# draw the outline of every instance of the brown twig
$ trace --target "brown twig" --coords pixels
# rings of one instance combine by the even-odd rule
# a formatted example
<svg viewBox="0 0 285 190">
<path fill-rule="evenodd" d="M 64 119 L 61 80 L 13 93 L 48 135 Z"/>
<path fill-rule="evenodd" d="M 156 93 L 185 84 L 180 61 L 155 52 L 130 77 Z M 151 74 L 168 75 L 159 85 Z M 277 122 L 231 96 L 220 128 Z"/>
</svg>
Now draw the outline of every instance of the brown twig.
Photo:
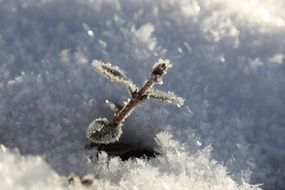
<svg viewBox="0 0 285 190">
<path fill-rule="evenodd" d="M 113 123 L 116 125 L 120 125 L 128 116 L 134 110 L 135 106 L 147 97 L 147 92 L 151 89 L 154 84 L 160 82 L 164 74 L 166 74 L 167 69 L 168 69 L 166 64 L 164 63 L 162 63 L 156 66 L 151 74 L 150 78 L 149 78 L 138 92 L 134 93 L 133 97 L 129 100 L 129 102 L 125 105 L 123 109 L 118 112 L 115 116 L 113 120 Z"/>
</svg>

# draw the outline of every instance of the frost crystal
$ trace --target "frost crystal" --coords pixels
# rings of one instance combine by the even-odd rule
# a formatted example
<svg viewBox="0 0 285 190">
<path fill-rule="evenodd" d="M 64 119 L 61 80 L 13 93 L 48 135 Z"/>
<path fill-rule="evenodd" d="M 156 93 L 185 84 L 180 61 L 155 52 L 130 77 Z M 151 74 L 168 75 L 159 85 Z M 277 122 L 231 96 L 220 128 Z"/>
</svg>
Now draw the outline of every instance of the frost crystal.
<svg viewBox="0 0 285 190">
<path fill-rule="evenodd" d="M 97 60 L 93 60 L 92 65 L 96 70 L 98 72 L 102 75 L 108 79 L 112 82 L 119 84 L 129 89 L 130 92 L 134 92 L 136 89 L 137 88 L 131 80 L 127 78 L 125 74 L 121 71 L 119 67 L 115 66 L 110 65 L 112 64 L 102 62 Z"/>
<path fill-rule="evenodd" d="M 119 108 L 120 106 L 111 101 L 107 100 L 105 100 L 105 103 L 106 107 L 110 108 L 112 111 L 117 112 L 119 111 Z"/>
<path fill-rule="evenodd" d="M 181 107 L 184 103 L 185 100 L 181 97 L 176 96 L 174 93 L 169 91 L 170 92 L 164 92 L 159 90 L 153 89 L 151 89 L 148 94 L 150 98 L 152 98 L 159 101 L 172 104 L 176 104 L 179 107 Z"/>
</svg>

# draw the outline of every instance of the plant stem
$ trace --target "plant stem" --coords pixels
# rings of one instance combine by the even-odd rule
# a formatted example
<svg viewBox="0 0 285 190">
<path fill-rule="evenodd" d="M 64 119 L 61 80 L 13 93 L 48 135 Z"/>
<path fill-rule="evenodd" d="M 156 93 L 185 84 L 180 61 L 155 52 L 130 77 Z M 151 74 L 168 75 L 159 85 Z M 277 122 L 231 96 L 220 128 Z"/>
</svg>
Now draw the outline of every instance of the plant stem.
<svg viewBox="0 0 285 190">
<path fill-rule="evenodd" d="M 166 74 L 167 66 L 165 63 L 161 63 L 154 68 L 149 79 L 148 80 L 138 92 L 136 92 L 129 102 L 125 105 L 123 109 L 118 112 L 115 116 L 113 120 L 113 122 L 115 125 L 116 126 L 122 124 L 124 121 L 130 114 L 134 109 L 137 104 L 143 100 L 144 100 L 148 91 L 154 84 L 159 82 L 164 74 Z"/>
<path fill-rule="evenodd" d="M 141 101 L 142 101 L 143 97 L 146 93 L 156 82 L 151 78 L 150 78 L 136 94 L 132 98 L 124 107 L 122 110 L 120 110 L 118 114 L 117 113 L 113 120 L 113 121 L 115 125 L 118 125 L 122 123 L 134 109 L 137 104 Z"/>
</svg>

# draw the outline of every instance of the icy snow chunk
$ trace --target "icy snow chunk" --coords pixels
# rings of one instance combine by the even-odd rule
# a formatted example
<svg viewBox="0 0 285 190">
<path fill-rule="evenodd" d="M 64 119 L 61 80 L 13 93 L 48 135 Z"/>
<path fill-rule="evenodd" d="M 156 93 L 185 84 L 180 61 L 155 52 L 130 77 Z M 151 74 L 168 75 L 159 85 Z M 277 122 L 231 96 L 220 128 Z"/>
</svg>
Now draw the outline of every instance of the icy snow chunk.
<svg viewBox="0 0 285 190">
<path fill-rule="evenodd" d="M 17 152 L 12 152 L 8 150 L 1 144 L 0 153 L 0 179 L 1 189 L 9 190 L 16 189 L 38 189 L 47 190 L 51 189 L 60 190 L 66 189 L 64 187 L 64 180 L 54 171 L 51 168 L 40 156 L 22 156 Z"/>
<path fill-rule="evenodd" d="M 258 58 L 257 58 L 253 60 L 252 61 L 251 63 L 253 67 L 259 67 L 264 65 L 264 63 Z"/>
<path fill-rule="evenodd" d="M 22 81 L 23 83 L 23 79 L 22 76 L 18 76 L 13 79 L 8 81 L 8 85 L 12 85 L 21 83 Z"/>
<path fill-rule="evenodd" d="M 261 7 L 259 11 L 259 13 L 261 17 L 265 22 L 269 22 L 271 19 L 271 15 L 267 9 L 265 7 Z"/>
<path fill-rule="evenodd" d="M 108 159 L 105 153 L 100 154 L 98 159 L 94 165 L 95 176 L 100 177 L 95 180 L 96 187 L 103 187 L 108 185 L 111 183 L 118 189 L 136 189 L 145 190 L 154 189 L 161 190 L 170 189 L 181 190 L 188 189 L 199 190 L 203 189 L 220 190 L 228 189 L 231 190 L 261 190 L 257 186 L 253 186 L 246 183 L 240 184 L 233 181 L 228 175 L 226 168 L 215 161 L 211 159 L 212 147 L 207 147 L 200 151 L 194 154 L 187 153 L 183 145 L 172 138 L 172 135 L 167 132 L 160 132 L 156 137 L 159 147 L 157 148 L 162 154 L 155 159 L 152 159 L 148 161 L 143 159 L 136 159 L 123 162 L 116 158 L 112 158 Z"/>
<path fill-rule="evenodd" d="M 285 59 L 284 55 L 280 53 L 276 54 L 270 58 L 269 57 L 269 62 L 273 64 L 279 65 L 283 63 L 284 63 Z"/>
<path fill-rule="evenodd" d="M 147 44 L 149 49 L 152 50 L 154 49 L 156 45 L 156 41 L 152 36 L 152 34 L 155 30 L 154 25 L 150 23 L 145 23 L 147 24 L 142 25 L 140 28 L 135 31 L 135 34 L 138 39 L 142 42 L 146 44 Z"/>
<path fill-rule="evenodd" d="M 87 33 L 90 37 L 94 37 L 94 32 L 92 30 L 88 30 Z"/>
<path fill-rule="evenodd" d="M 82 25 L 83 28 L 86 32 L 89 37 L 92 38 L 96 35 L 95 34 L 94 32 L 88 24 L 84 23 Z"/>
<path fill-rule="evenodd" d="M 197 1 L 194 1 L 196 0 L 190 2 L 186 1 L 181 1 L 181 9 L 182 13 L 186 16 L 190 16 L 195 15 L 200 12 L 201 9 Z"/>
</svg>

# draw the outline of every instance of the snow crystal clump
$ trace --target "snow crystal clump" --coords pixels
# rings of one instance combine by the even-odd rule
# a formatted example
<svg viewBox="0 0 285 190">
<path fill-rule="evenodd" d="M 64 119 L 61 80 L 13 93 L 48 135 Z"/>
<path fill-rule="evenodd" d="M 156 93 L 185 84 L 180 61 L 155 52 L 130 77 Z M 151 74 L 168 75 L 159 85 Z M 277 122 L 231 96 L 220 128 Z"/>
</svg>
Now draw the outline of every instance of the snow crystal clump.
<svg viewBox="0 0 285 190">
<path fill-rule="evenodd" d="M 180 143 L 172 139 L 171 135 L 165 132 L 157 134 L 157 140 L 161 154 L 157 159 L 153 159 L 149 161 L 142 159 L 127 160 L 125 163 L 118 158 L 108 158 L 107 154 L 103 152 L 99 156 L 99 158 L 94 160 L 96 162 L 89 169 L 92 182 L 89 189 L 99 188 L 111 190 L 114 189 L 134 189 L 147 190 L 153 188 L 160 190 L 170 189 L 181 190 L 189 189 L 198 190 L 204 189 L 215 190 L 261 190 L 256 186 L 250 185 L 246 183 L 240 184 L 231 179 L 225 167 L 213 160 L 210 155 L 212 148 L 208 147 L 194 154 L 188 154 Z M 8 190 L 27 189 L 53 189 L 57 190 L 74 189 L 86 189 L 78 182 L 73 185 L 67 185 L 67 177 L 60 177 L 56 172 L 52 170 L 40 156 L 22 156 L 17 152 L 11 152 L 1 144 L 0 157 L 0 178 L 1 188 Z"/>
<path fill-rule="evenodd" d="M 16 151 L 10 152 L 5 146 L 0 144 L 0 183 L 1 189 L 6 190 L 18 190 L 22 189 L 37 190 L 37 189 L 46 190 L 54 189 L 55 190 L 61 190 L 65 189 L 64 186 L 64 178 L 60 177 L 43 159 L 42 157 L 38 156 L 22 156 Z"/>
<path fill-rule="evenodd" d="M 242 190 L 261 190 L 257 186 L 253 186 L 246 183 L 240 184 L 236 183 L 228 174 L 226 168 L 211 158 L 211 147 L 207 147 L 200 151 L 194 154 L 188 154 L 180 143 L 172 139 L 172 137 L 169 133 L 163 132 L 157 135 L 157 140 L 161 154 L 157 159 L 152 159 L 149 161 L 141 159 L 130 160 L 126 162 L 122 162 L 117 158 L 108 159 L 105 153 L 100 154 L 96 164 L 94 164 L 94 169 L 96 181 L 93 186 L 98 188 L 98 182 L 103 187 L 123 189 L 134 189 L 147 190 L 152 189 L 163 190 L 168 189 L 183 190 L 188 189 L 199 190 L 203 189 L 216 190 Z M 113 185 L 106 186 L 111 183 Z"/>
</svg>

